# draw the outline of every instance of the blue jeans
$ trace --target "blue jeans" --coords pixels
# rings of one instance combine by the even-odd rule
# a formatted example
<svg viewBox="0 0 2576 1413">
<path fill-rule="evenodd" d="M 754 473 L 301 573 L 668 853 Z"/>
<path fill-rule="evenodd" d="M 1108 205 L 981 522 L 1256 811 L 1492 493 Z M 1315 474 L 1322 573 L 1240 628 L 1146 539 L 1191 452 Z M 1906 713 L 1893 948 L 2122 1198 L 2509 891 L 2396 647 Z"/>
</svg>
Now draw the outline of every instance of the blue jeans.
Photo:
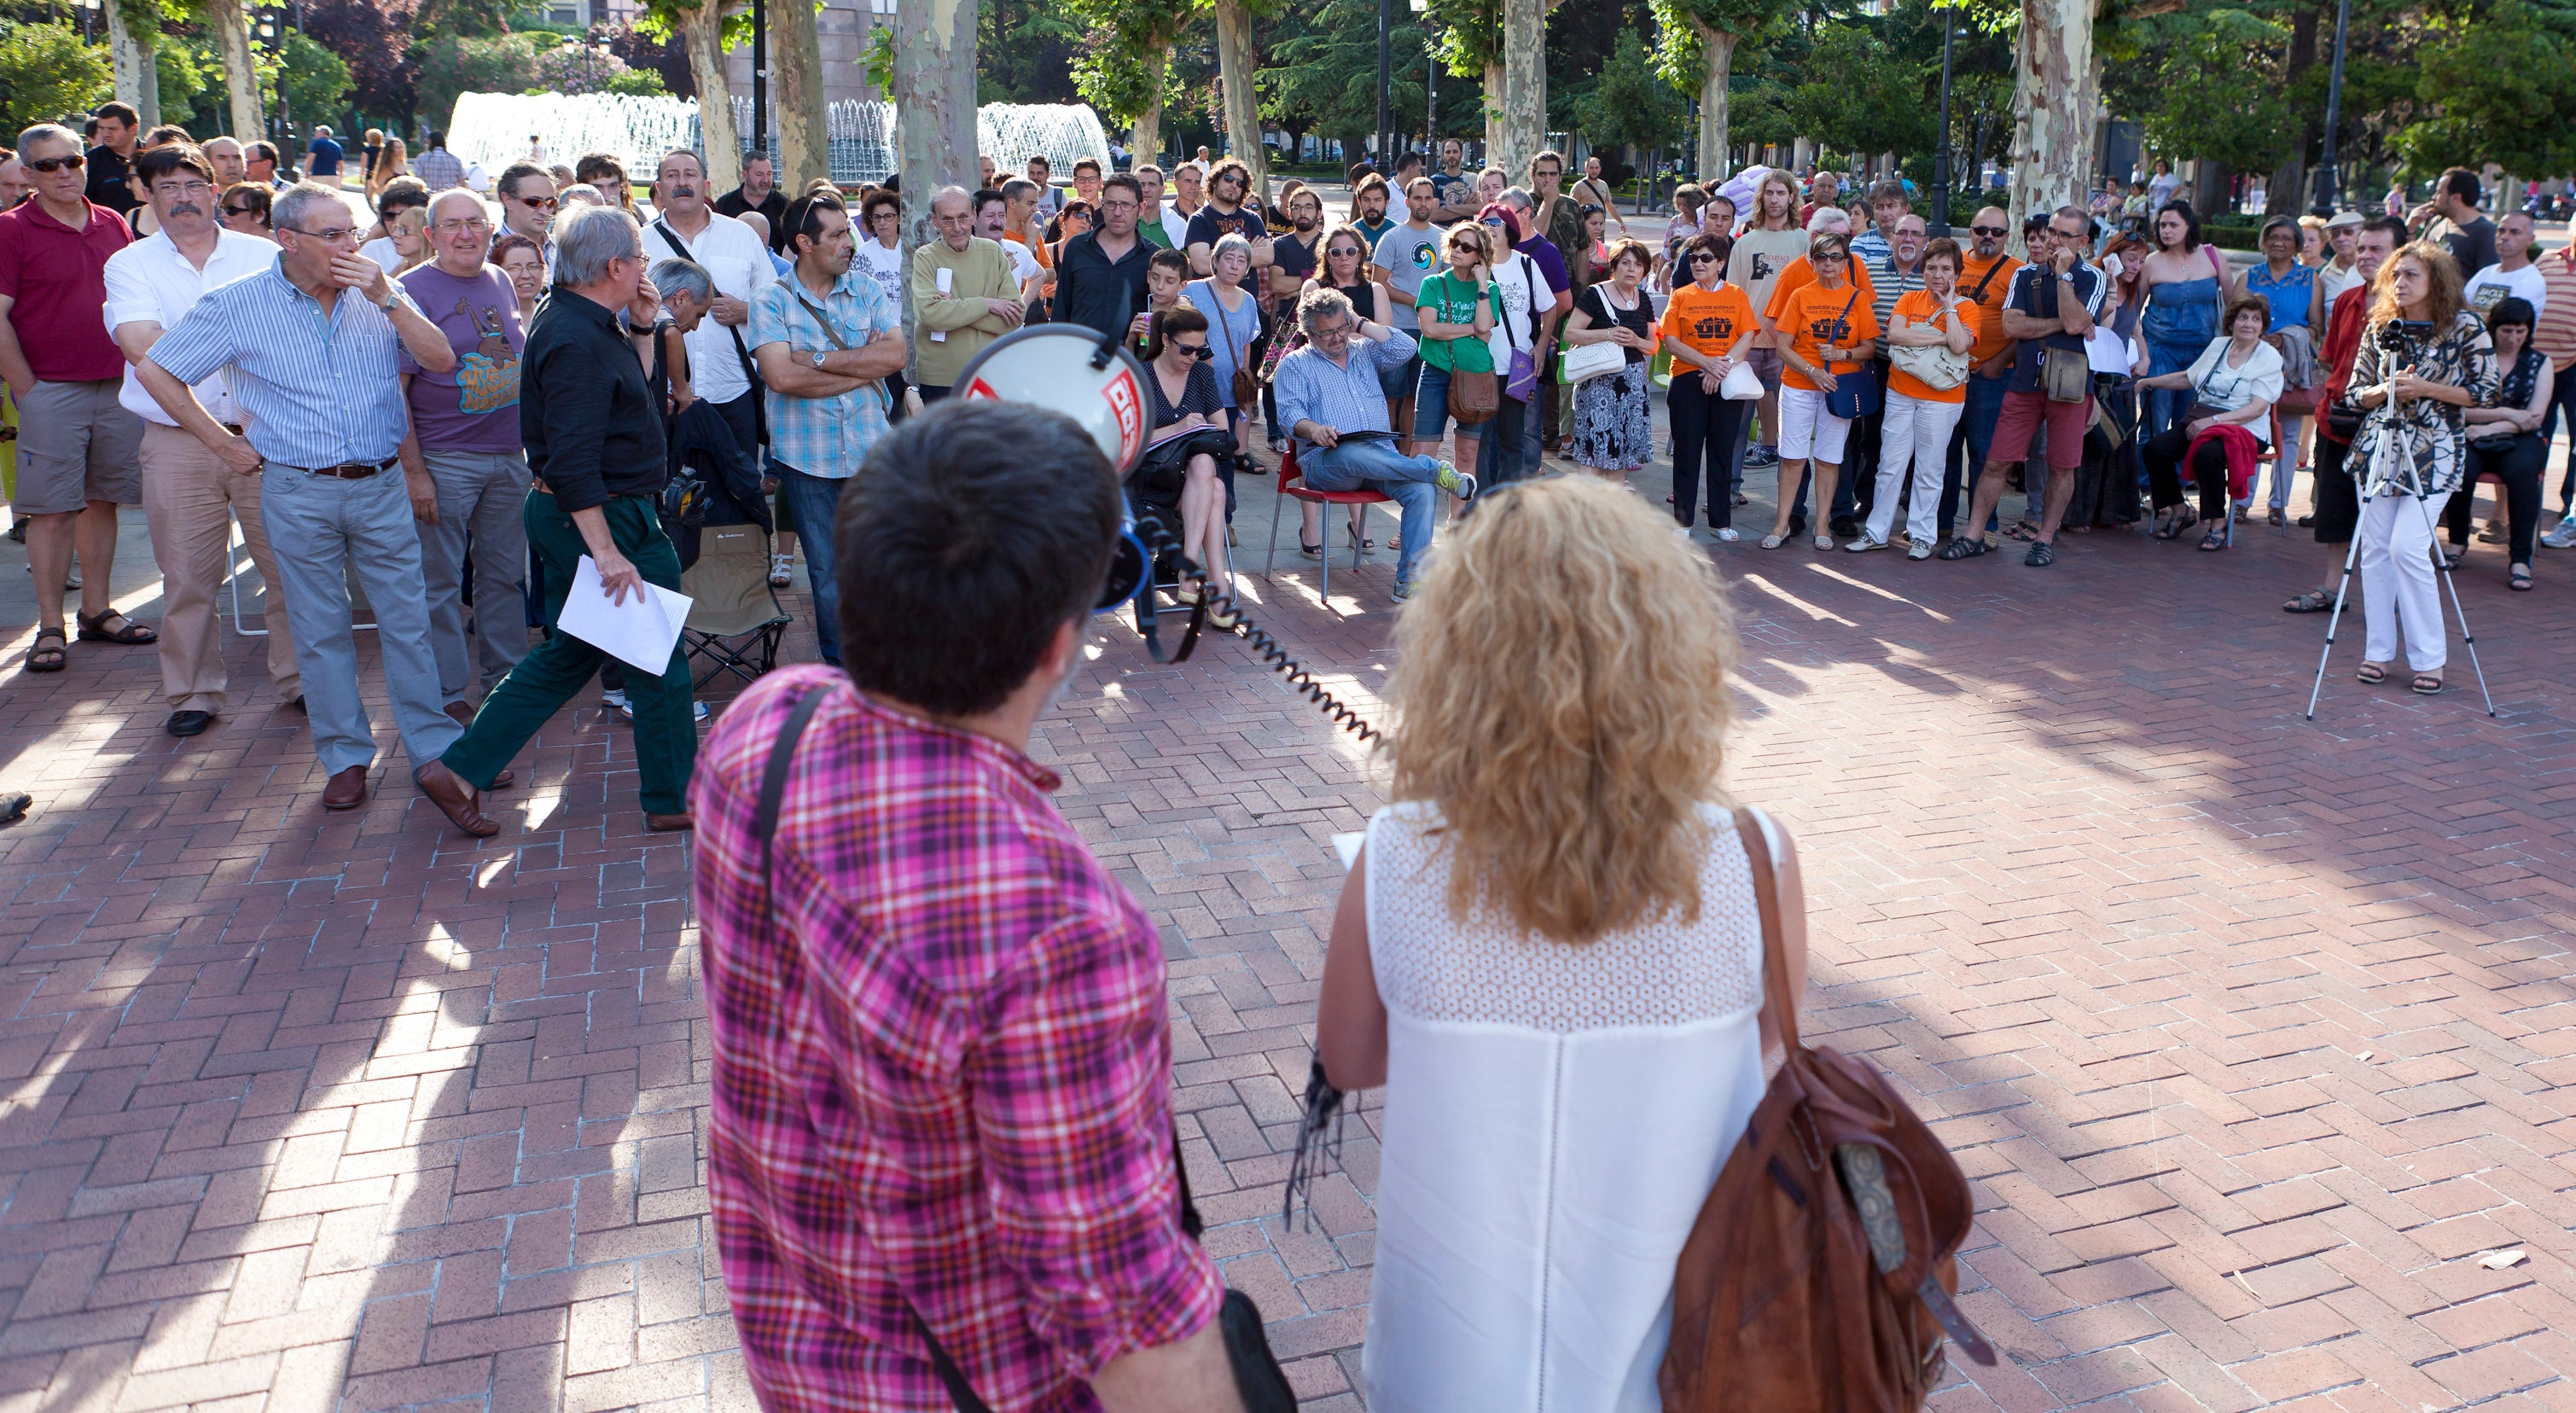
<svg viewBox="0 0 2576 1413">
<path fill-rule="evenodd" d="M 1965 407 L 1949 449 L 1938 513 L 1939 528 L 1946 534 L 1952 527 L 1963 487 L 1970 495 L 1986 462 L 2009 384 L 2009 375 L 1991 378 L 1972 373 L 1966 384 Z"/>
<path fill-rule="evenodd" d="M 839 596 L 835 562 L 835 528 L 838 495 L 845 481 L 808 475 L 773 458 L 772 464 L 780 481 L 780 494 L 789 504 L 789 512 L 798 527 L 815 609 L 817 638 L 823 662 L 839 666 L 838 621 Z"/>
<path fill-rule="evenodd" d="M 1299 466 L 1306 484 L 1319 490 L 1344 491 L 1366 488 L 1379 491 L 1399 502 L 1402 544 L 1397 571 L 1398 582 L 1409 584 L 1414 580 L 1414 567 L 1433 539 L 1439 462 L 1430 456 L 1404 456 L 1389 441 L 1369 440 L 1334 447 L 1300 450 Z"/>
<path fill-rule="evenodd" d="M 1537 399 L 1526 403 L 1502 396 L 1496 416 L 1478 430 L 1482 432 L 1474 474 L 1478 477 L 1480 487 L 1504 484 L 1525 475 L 1529 465 L 1526 450 L 1538 443 L 1527 435 L 1533 428 L 1532 409 L 1539 404 Z"/>
</svg>

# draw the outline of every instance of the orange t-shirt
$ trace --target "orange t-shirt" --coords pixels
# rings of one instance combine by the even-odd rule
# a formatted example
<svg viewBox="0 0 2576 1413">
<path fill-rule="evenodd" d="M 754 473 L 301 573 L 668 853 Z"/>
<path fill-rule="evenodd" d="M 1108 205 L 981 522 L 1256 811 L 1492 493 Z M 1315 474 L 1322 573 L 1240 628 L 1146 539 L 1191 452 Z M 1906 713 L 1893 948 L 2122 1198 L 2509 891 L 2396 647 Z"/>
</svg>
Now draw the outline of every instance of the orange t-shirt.
<svg viewBox="0 0 2576 1413">
<path fill-rule="evenodd" d="M 1919 401 L 1963 403 L 1965 392 L 1965 383 L 1946 390 L 1936 390 L 1904 371 L 1901 366 L 1891 364 L 1888 381 L 1888 391 L 1902 393 Z M 1928 290 L 1916 290 L 1900 296 L 1893 307 L 1892 317 L 1900 318 L 1909 324 L 1936 324 L 1943 304 Z M 1977 327 L 1977 317 L 1972 309 L 1961 309 L 1960 318 L 1973 335 Z"/>
<path fill-rule="evenodd" d="M 1879 330 L 1867 292 L 1857 292 L 1851 284 L 1829 290 L 1811 282 L 1773 300 L 1781 315 L 1773 321 L 1775 329 L 1791 337 L 1790 348 L 1799 360 L 1813 367 L 1824 363 L 1820 350 L 1826 344 L 1848 348 L 1876 337 Z M 1783 363 L 1783 385 L 1812 392 L 1821 390 L 1794 366 Z M 1838 379 L 1863 367 L 1859 361 L 1830 363 L 1828 370 Z"/>
<path fill-rule="evenodd" d="M 1765 320 L 1775 329 L 1783 328 L 1781 320 L 1787 294 L 1814 283 L 1816 275 L 1809 258 L 1801 256 L 1786 265 L 1775 283 L 1764 313 Z M 1874 285 L 1863 262 L 1855 258 L 1846 263 L 1846 275 L 1861 290 L 1860 305 L 1874 309 L 1876 301 Z"/>
<path fill-rule="evenodd" d="M 1003 233 L 1004 238 L 1021 244 L 1026 248 L 1030 249 L 1040 269 L 1052 269 L 1054 262 L 1053 253 L 1049 243 L 1042 240 L 1033 243 L 1018 233 L 1005 229 Z"/>
<path fill-rule="evenodd" d="M 1704 356 L 1725 356 L 1747 332 L 1757 328 L 1748 296 L 1740 286 L 1723 282 L 1713 291 L 1692 282 L 1681 285 L 1672 293 L 1660 325 L 1660 331 Z M 1685 371 L 1677 362 L 1676 372 Z"/>
<path fill-rule="evenodd" d="M 2024 262 L 2008 255 L 2000 255 L 1993 261 L 1980 264 L 1971 253 L 1957 283 L 1959 293 L 1973 300 L 1977 308 L 1971 359 L 1981 364 L 1999 355 L 2011 341 L 2004 336 L 2000 313 L 2009 296 L 2015 273 Z"/>
</svg>

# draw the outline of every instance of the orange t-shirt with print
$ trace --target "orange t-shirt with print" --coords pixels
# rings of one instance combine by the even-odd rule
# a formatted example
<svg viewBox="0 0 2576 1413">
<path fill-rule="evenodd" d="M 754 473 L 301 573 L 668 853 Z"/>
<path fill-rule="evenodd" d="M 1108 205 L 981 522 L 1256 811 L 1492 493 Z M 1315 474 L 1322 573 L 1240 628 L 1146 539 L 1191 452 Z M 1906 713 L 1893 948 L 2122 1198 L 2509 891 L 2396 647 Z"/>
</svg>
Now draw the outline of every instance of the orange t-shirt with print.
<svg viewBox="0 0 2576 1413">
<path fill-rule="evenodd" d="M 2017 272 L 2024 262 L 2014 257 L 1999 254 L 1993 261 L 1981 262 L 1971 253 L 1957 283 L 1958 292 L 1975 302 L 1974 342 L 1970 355 L 1973 361 L 1981 364 L 1998 356 L 2012 342 L 2004 334 L 2000 316 Z"/>
<path fill-rule="evenodd" d="M 1820 349 L 1827 344 L 1846 349 L 1876 337 L 1879 331 L 1868 295 L 1849 284 L 1831 290 L 1810 282 L 1790 292 L 1784 300 L 1775 295 L 1774 304 L 1781 313 L 1773 322 L 1776 330 L 1791 337 L 1790 349 L 1808 366 L 1825 365 Z M 1783 385 L 1813 392 L 1821 390 L 1794 365 L 1783 362 Z M 1827 368 L 1837 379 L 1863 368 L 1856 360 L 1831 363 Z"/>
<path fill-rule="evenodd" d="M 1678 341 L 1706 357 L 1725 356 L 1746 333 L 1757 328 L 1749 298 L 1740 286 L 1723 282 L 1713 291 L 1693 282 L 1681 285 L 1671 295 L 1659 328 L 1662 335 Z M 1677 361 L 1674 372 L 1695 371 Z"/>
<path fill-rule="evenodd" d="M 1920 401 L 1952 403 L 1963 403 L 1965 394 L 1965 383 L 1946 390 L 1936 390 L 1904 371 L 1902 366 L 1891 364 L 1887 389 Z M 1947 322 L 1939 318 L 1944 303 L 1927 290 L 1913 291 L 1900 296 L 1893 307 L 1892 317 L 1913 325 L 1940 325 Z M 1962 302 L 1958 317 L 1973 336 L 1978 326 L 1976 311 Z"/>
<path fill-rule="evenodd" d="M 1774 329 L 1783 328 L 1780 320 L 1787 295 L 1815 283 L 1816 275 L 1810 259 L 1802 255 L 1785 266 L 1774 284 L 1764 317 Z M 1876 301 L 1875 288 L 1864 263 L 1854 257 L 1845 266 L 1847 280 L 1858 285 L 1861 292 L 1860 304 L 1874 309 Z"/>
</svg>

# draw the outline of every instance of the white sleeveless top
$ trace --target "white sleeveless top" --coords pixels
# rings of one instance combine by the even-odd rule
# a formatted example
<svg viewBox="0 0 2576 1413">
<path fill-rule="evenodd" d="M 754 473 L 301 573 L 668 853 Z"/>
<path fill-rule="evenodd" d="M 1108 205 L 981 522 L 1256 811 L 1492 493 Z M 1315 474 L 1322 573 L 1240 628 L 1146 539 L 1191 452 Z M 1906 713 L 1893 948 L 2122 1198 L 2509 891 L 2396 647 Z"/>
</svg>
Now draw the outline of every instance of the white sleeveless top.
<svg viewBox="0 0 2576 1413">
<path fill-rule="evenodd" d="M 1367 919 L 1377 987 L 1389 1017 L 1373 1295 L 1363 1362 L 1369 1405 L 1380 1413 L 1475 1409 L 1580 1413 L 1659 1413 L 1656 1376 L 1669 1336 L 1674 1263 L 1705 1199 L 1758 1104 L 1764 1085 L 1758 1031 L 1763 946 L 1748 861 L 1729 814 L 1711 805 L 1698 922 L 1665 919 L 1579 945 L 1551 942 L 1493 922 L 1480 905 L 1462 922 L 1449 914 L 1450 858 L 1429 805 L 1399 804 L 1379 811 L 1367 829 Z"/>
</svg>

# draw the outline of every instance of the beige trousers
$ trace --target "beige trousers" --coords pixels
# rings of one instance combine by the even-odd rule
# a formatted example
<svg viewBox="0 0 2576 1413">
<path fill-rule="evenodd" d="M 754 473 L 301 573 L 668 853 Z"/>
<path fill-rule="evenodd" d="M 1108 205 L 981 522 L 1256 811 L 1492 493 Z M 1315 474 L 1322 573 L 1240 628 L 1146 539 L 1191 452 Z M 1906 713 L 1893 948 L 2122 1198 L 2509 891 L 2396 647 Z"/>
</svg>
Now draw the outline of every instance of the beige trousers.
<svg viewBox="0 0 2576 1413">
<path fill-rule="evenodd" d="M 227 677 L 217 604 L 231 560 L 230 528 L 237 517 L 251 556 L 266 587 L 264 617 L 268 670 L 283 702 L 303 693 L 280 578 L 271 555 L 260 509 L 261 477 L 235 473 L 190 433 L 147 420 L 141 446 L 142 498 L 155 557 L 164 581 L 159 651 L 169 709 L 222 713 L 227 703 Z"/>
</svg>

